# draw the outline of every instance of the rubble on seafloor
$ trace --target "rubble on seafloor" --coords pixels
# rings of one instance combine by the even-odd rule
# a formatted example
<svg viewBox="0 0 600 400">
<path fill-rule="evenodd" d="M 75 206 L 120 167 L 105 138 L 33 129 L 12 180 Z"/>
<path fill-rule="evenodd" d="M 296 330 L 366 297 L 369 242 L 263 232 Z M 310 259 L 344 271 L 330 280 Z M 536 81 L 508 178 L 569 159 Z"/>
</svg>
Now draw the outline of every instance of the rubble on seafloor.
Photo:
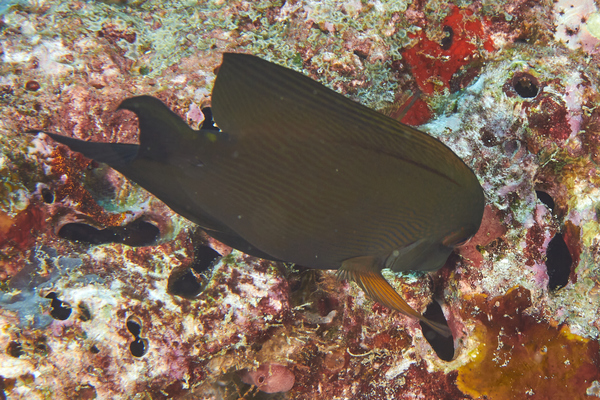
<svg viewBox="0 0 600 400">
<path fill-rule="evenodd" d="M 0 399 L 485 399 L 580 399 L 600 397 L 600 270 L 596 265 L 600 258 L 600 108 L 599 75 L 600 11 L 593 1 L 421 1 L 177 1 L 133 0 L 98 1 L 20 0 L 0 4 Z M 27 130 L 38 129 L 83 139 L 132 143 L 137 137 L 136 119 L 125 111 L 114 112 L 121 99 L 146 93 L 158 97 L 196 129 L 203 121 L 217 67 L 224 51 L 248 52 L 300 71 L 355 100 L 422 129 L 448 145 L 477 173 L 488 202 L 480 232 L 436 273 L 384 274 L 416 310 L 425 311 L 435 298 L 456 338 L 448 357 L 415 321 L 372 302 L 354 285 L 338 281 L 333 271 L 317 271 L 253 258 L 223 246 L 119 174 Z"/>
</svg>

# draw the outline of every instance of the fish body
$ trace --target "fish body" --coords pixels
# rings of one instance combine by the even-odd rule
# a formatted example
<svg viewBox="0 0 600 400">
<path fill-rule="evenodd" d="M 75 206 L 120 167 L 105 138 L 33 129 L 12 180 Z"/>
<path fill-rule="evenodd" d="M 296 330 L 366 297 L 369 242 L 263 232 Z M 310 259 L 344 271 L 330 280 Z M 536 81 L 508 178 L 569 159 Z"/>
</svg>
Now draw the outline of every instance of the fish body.
<svg viewBox="0 0 600 400">
<path fill-rule="evenodd" d="M 124 100 L 119 108 L 133 111 L 139 118 L 140 145 L 92 143 L 50 134 L 52 138 L 89 157 L 108 164 L 155 195 L 175 211 L 205 229 L 214 238 L 251 255 L 322 269 L 340 269 L 342 275 L 354 280 L 375 299 L 393 308 L 422 319 L 421 315 L 410 308 L 382 277 L 380 270 L 388 267 L 395 271 L 439 269 L 456 245 L 474 235 L 480 226 L 484 205 L 483 191 L 475 175 L 466 164 L 441 142 L 417 130 L 352 101 L 299 73 L 249 55 L 225 53 L 214 84 L 211 107 L 218 130 L 206 129 L 194 130 L 156 98 L 142 95 Z"/>
</svg>

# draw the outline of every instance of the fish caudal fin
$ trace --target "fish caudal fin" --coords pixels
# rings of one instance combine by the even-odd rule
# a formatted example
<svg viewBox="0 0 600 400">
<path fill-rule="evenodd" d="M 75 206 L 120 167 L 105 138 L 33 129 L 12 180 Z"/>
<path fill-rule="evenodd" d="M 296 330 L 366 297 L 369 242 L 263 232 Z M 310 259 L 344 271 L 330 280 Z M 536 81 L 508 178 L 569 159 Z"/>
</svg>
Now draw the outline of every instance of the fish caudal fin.
<svg viewBox="0 0 600 400">
<path fill-rule="evenodd" d="M 344 261 L 338 272 L 339 279 L 347 279 L 353 281 L 369 296 L 375 301 L 389 308 L 418 319 L 422 321 L 444 337 L 449 337 L 452 335 L 450 329 L 446 325 L 435 322 L 428 319 L 413 309 L 396 291 L 385 279 L 380 271 L 375 257 L 366 256 L 351 259 Z"/>
<path fill-rule="evenodd" d="M 86 157 L 111 166 L 115 168 L 126 165 L 133 161 L 137 157 L 139 146 L 135 144 L 105 143 L 85 141 L 51 133 L 43 132 L 54 140 L 69 147 L 73 151 L 81 153 Z M 42 131 L 30 132 L 33 133 L 38 133 Z"/>
</svg>

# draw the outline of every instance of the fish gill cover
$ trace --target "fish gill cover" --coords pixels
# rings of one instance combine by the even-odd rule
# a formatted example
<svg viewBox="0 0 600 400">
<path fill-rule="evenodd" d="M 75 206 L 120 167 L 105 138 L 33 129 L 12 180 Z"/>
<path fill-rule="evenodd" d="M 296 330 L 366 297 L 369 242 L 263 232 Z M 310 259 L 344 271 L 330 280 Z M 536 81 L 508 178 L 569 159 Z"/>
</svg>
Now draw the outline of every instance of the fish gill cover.
<svg viewBox="0 0 600 400">
<path fill-rule="evenodd" d="M 38 399 L 133 397 L 168 398 L 262 398 L 261 385 L 272 380 L 288 391 L 275 395 L 290 399 L 533 398 L 592 398 L 600 396 L 598 349 L 600 285 L 598 266 L 599 145 L 598 44 L 600 13 L 594 1 L 510 2 L 299 1 L 217 2 L 100 1 L 92 2 L 38 0 L 15 3 L 1 15 L 0 122 L 0 397 Z M 369 299 L 355 286 L 339 282 L 333 273 L 251 258 L 217 243 L 123 176 L 48 140 L 23 133 L 33 128 L 91 141 L 137 143 L 137 119 L 116 107 L 123 99 L 144 93 L 157 97 L 195 129 L 201 127 L 223 51 L 249 53 L 296 70 L 369 107 L 414 124 L 450 147 L 477 174 L 487 201 L 480 233 L 451 255 L 446 265 L 436 273 L 384 273 L 385 277 L 416 311 L 424 312 L 435 297 L 455 337 L 453 358 L 437 354 L 416 322 Z M 87 231 L 119 232 L 139 219 L 159 230 L 155 244 L 134 247 L 121 243 L 95 244 L 59 236 L 62 227 L 85 226 Z M 548 247 L 555 237 L 562 237 L 560 260 L 570 258 L 558 285 L 550 283 L 548 265 L 564 265 Z M 212 247 L 223 257 L 200 269 L 203 246 Z M 172 287 L 183 277 L 197 283 L 183 296 Z M 545 192 L 553 201 L 541 200 L 535 192 Z"/>
</svg>

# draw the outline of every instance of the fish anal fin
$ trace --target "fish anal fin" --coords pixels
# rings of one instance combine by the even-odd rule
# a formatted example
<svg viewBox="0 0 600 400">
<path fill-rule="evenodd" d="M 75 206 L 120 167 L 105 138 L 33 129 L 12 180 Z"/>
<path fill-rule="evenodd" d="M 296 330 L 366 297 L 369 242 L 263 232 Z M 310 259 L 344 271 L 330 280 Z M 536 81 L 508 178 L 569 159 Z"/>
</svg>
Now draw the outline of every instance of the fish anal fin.
<svg viewBox="0 0 600 400">
<path fill-rule="evenodd" d="M 341 267 L 338 272 L 338 277 L 342 279 L 347 279 L 354 282 L 369 296 L 375 301 L 389 308 L 418 319 L 424 322 L 437 332 L 445 337 L 451 337 L 451 330 L 445 325 L 430 320 L 425 317 L 413 309 L 396 291 L 385 279 L 381 273 L 380 262 L 377 257 L 369 256 L 351 258 L 343 262 Z"/>
</svg>

